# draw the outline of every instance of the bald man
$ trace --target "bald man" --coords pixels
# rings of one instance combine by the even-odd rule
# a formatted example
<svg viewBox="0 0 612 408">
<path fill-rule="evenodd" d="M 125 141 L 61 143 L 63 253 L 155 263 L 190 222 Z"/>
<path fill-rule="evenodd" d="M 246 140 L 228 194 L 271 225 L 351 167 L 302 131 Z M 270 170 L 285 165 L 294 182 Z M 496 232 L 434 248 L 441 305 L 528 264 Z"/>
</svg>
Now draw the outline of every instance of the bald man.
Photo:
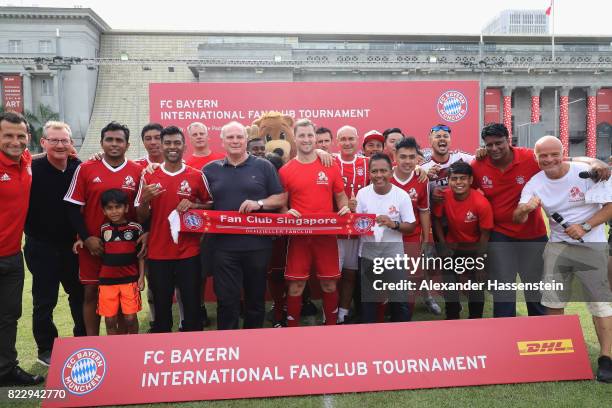
<svg viewBox="0 0 612 408">
<path fill-rule="evenodd" d="M 523 188 L 519 204 L 513 214 L 513 222 L 518 223 L 526 222 L 530 213 L 537 210 L 541 206 L 549 218 L 551 236 L 544 252 L 544 268 L 542 281 L 546 283 L 563 283 L 563 288 L 559 290 L 543 290 L 541 304 L 548 309 L 548 314 L 563 314 L 565 307 L 571 296 L 572 281 L 575 275 L 581 282 L 586 303 L 592 316 L 601 349 L 598 363 L 597 380 L 612 383 L 612 294 L 607 274 L 608 252 L 604 226 L 612 217 L 612 202 L 590 203 L 585 202 L 585 193 L 596 183 L 592 180 L 580 178 L 579 173 L 590 169 L 589 165 L 573 162 L 563 162 L 564 152 L 560 140 L 553 136 L 545 136 L 537 141 L 534 152 L 540 170 Z"/>
</svg>

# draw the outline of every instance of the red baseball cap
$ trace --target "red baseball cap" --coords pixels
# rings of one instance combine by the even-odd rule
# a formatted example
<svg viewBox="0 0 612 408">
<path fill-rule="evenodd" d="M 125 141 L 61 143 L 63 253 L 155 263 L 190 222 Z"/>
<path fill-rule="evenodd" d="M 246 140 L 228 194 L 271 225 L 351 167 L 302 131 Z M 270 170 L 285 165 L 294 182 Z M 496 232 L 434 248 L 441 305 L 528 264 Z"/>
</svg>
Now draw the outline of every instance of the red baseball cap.
<svg viewBox="0 0 612 408">
<path fill-rule="evenodd" d="M 375 140 L 380 142 L 384 145 L 385 140 L 383 134 L 376 130 L 371 130 L 365 134 L 364 139 L 363 146 L 364 146 L 370 141 Z"/>
</svg>

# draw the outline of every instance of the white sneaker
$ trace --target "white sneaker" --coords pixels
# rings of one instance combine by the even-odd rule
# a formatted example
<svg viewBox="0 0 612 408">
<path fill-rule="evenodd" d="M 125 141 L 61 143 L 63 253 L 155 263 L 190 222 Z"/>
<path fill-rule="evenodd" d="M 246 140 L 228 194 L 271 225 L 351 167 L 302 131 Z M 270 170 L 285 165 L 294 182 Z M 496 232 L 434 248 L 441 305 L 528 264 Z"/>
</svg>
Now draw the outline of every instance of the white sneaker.
<svg viewBox="0 0 612 408">
<path fill-rule="evenodd" d="M 442 314 L 441 308 L 437 303 L 432 297 L 428 297 L 430 298 L 425 299 L 424 303 L 428 311 L 433 314 L 437 316 Z"/>
</svg>

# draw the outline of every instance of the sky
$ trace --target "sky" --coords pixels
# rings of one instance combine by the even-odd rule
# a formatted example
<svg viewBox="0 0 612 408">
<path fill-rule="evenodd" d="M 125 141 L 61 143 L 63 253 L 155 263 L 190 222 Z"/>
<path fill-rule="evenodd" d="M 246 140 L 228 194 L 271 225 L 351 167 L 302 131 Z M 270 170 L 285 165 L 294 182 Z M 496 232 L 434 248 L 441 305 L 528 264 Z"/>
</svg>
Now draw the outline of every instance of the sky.
<svg viewBox="0 0 612 408">
<path fill-rule="evenodd" d="M 114 29 L 145 30 L 173 30 L 310 33 L 373 33 L 412 34 L 417 33 L 478 34 L 483 26 L 501 11 L 507 9 L 546 9 L 552 0 L 427 0 L 423 1 L 403 0 L 222 0 L 215 1 L 205 0 L 138 1 L 133 0 L 0 0 L 0 5 L 54 7 L 72 7 L 76 5 L 91 8 Z M 612 35 L 612 25 L 609 20 L 612 15 L 612 0 L 555 0 L 555 34 L 588 35 Z"/>
</svg>

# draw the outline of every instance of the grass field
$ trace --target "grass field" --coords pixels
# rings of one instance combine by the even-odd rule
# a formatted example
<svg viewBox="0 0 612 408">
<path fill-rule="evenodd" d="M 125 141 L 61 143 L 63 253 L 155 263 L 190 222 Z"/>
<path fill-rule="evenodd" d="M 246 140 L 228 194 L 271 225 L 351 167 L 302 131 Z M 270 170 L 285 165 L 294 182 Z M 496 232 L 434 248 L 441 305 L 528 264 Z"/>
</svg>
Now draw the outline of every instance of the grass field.
<svg viewBox="0 0 612 408">
<path fill-rule="evenodd" d="M 298 397 L 183 403 L 144 405 L 149 406 L 210 407 L 218 408 L 235 407 L 271 407 L 275 408 L 296 407 L 373 407 L 377 406 L 394 407 L 416 406 L 423 407 L 456 407 L 460 406 L 481 407 L 592 407 L 601 408 L 612 405 L 612 385 L 599 383 L 595 381 L 574 381 L 569 382 L 505 385 L 419 390 Z M 46 374 L 46 368 L 36 362 L 37 352 L 31 329 L 32 298 L 31 293 L 31 276 L 27 270 L 23 299 L 23 316 L 19 322 L 17 346 L 21 366 L 28 371 L 39 374 Z M 567 309 L 567 313 L 579 315 L 593 368 L 596 369 L 598 345 L 591 318 L 585 306 L 581 304 L 575 304 Z M 55 314 L 55 321 L 61 336 L 71 336 L 71 320 L 66 296 L 62 290 Z M 7 401 L 5 388 L 0 394 L 0 407 L 34 407 L 40 404 L 34 401 Z M 148 327 L 148 304 L 143 300 L 144 309 L 140 314 L 141 332 L 145 332 Z M 421 304 L 416 306 L 414 320 L 430 320 L 434 317 L 425 312 Z M 208 310 L 214 322 L 215 312 L 214 304 L 208 304 Z M 519 314 L 527 315 L 523 303 L 519 307 Z M 485 311 L 485 318 L 492 315 L 489 307 Z"/>
</svg>

